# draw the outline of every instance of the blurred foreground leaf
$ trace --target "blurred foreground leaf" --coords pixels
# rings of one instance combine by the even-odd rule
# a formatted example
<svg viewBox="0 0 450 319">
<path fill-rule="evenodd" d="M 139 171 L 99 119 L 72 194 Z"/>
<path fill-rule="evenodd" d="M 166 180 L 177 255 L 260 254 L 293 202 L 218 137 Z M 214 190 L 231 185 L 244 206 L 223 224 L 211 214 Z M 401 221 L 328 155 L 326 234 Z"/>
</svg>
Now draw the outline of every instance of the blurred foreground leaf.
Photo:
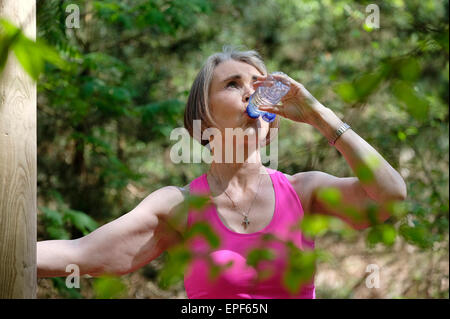
<svg viewBox="0 0 450 319">
<path fill-rule="evenodd" d="M 21 30 L 5 19 L 0 19 L 0 72 L 2 71 L 7 59 L 9 50 L 13 51 L 19 62 L 27 73 L 36 81 L 44 69 L 44 65 L 46 61 L 62 69 L 66 69 L 66 63 L 59 55 L 57 51 L 49 46 L 41 39 L 34 41 L 25 36 Z"/>
<path fill-rule="evenodd" d="M 382 225 L 377 225 L 372 227 L 369 232 L 366 239 L 369 246 L 369 247 L 373 247 L 378 243 L 382 243 L 387 246 L 391 246 L 395 243 L 396 235 L 397 237 L 397 232 L 394 226 L 393 225 L 385 224 L 380 224 Z"/>
<path fill-rule="evenodd" d="M 191 252 L 186 248 L 182 244 L 171 249 L 167 253 L 167 259 L 162 270 L 158 273 L 158 286 L 163 289 L 167 289 L 183 280 L 186 271 L 189 263 L 193 256 Z"/>
<path fill-rule="evenodd" d="M 127 288 L 125 284 L 118 277 L 112 276 L 101 276 L 103 277 L 95 278 L 94 281 L 93 286 L 96 299 L 110 299 L 121 298 L 125 297 L 127 292 Z"/>
<path fill-rule="evenodd" d="M 392 91 L 394 95 L 399 101 L 405 105 L 408 113 L 419 122 L 424 122 L 428 120 L 429 104 L 425 98 L 423 98 L 408 82 L 398 80 L 393 83 L 392 87 Z"/>
</svg>

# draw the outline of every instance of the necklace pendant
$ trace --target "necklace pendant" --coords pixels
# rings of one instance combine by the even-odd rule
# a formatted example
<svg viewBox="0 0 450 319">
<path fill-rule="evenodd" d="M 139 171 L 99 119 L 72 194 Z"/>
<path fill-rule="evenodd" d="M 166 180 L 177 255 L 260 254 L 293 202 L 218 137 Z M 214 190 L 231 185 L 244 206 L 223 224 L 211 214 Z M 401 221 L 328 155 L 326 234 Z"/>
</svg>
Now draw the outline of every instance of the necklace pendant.
<svg viewBox="0 0 450 319">
<path fill-rule="evenodd" d="M 242 223 L 243 224 L 245 229 L 247 228 L 250 223 L 250 221 L 249 221 L 247 216 L 244 216 L 244 219 Z"/>
</svg>

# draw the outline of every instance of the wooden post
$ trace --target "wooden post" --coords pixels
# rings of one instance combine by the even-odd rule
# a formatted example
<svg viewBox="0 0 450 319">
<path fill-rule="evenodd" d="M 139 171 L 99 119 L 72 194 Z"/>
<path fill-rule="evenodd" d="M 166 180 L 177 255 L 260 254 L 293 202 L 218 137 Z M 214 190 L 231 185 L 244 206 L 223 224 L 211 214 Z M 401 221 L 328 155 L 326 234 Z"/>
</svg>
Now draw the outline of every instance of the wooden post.
<svg viewBox="0 0 450 319">
<path fill-rule="evenodd" d="M 11 51 L 3 71 L 0 75 L 0 298 L 36 298 L 36 215 L 37 211 L 36 196 L 37 171 L 36 140 L 36 84 L 24 71 Z M 0 17 L 8 19 L 17 26 L 21 26 L 25 34 L 35 40 L 36 32 L 36 9 L 35 0 L 0 0 Z"/>
</svg>

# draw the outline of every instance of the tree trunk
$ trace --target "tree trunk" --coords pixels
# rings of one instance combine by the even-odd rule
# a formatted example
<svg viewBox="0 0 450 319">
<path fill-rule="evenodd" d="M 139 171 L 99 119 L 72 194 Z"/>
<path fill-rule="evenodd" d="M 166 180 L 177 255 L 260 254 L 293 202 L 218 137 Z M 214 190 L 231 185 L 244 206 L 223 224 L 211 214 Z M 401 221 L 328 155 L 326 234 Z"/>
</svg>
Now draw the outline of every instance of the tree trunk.
<svg viewBox="0 0 450 319">
<path fill-rule="evenodd" d="M 36 215 L 37 211 L 36 194 L 37 167 L 36 144 L 36 84 L 25 72 L 15 58 L 11 51 L 3 71 L 0 75 L 0 298 L 36 298 Z M 24 33 L 29 37 L 34 39 L 36 35 L 36 12 L 35 0 L 0 0 L 0 17 L 8 19 L 17 26 L 22 26 Z"/>
</svg>

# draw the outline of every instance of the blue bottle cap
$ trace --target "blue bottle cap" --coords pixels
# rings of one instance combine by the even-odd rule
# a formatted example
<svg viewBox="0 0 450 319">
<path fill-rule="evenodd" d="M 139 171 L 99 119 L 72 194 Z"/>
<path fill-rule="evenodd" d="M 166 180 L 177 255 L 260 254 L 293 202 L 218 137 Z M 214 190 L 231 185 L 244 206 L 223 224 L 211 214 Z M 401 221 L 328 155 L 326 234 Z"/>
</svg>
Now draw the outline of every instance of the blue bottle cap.
<svg viewBox="0 0 450 319">
<path fill-rule="evenodd" d="M 249 102 L 246 109 L 247 114 L 252 118 L 257 118 L 260 116 L 262 116 L 263 120 L 270 123 L 271 122 L 275 120 L 276 114 L 271 113 L 258 110 L 257 108 L 252 102 L 253 95 L 251 96 L 250 97 Z"/>
</svg>

